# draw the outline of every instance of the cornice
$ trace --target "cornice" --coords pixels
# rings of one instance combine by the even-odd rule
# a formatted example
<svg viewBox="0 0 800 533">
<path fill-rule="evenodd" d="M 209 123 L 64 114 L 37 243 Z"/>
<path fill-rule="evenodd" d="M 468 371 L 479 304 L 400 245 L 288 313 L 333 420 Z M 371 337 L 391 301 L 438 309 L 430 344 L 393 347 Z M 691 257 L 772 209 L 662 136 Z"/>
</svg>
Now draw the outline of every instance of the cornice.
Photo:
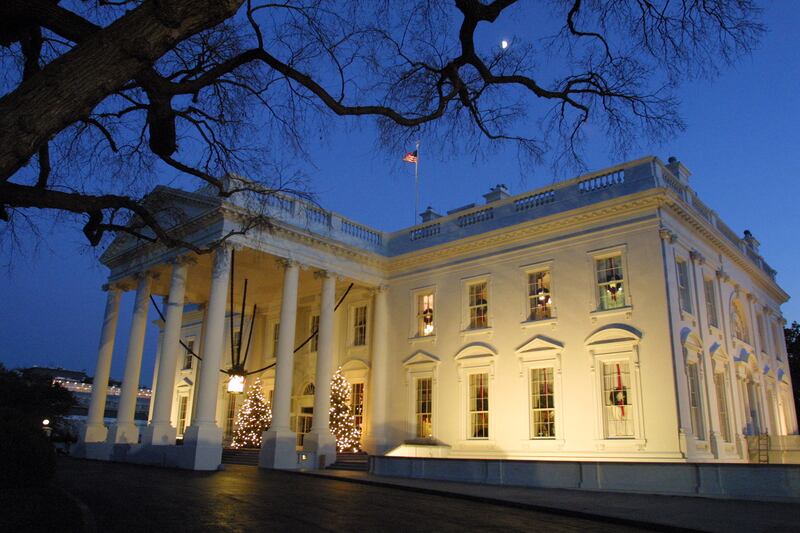
<svg viewBox="0 0 800 533">
<path fill-rule="evenodd" d="M 736 264 L 756 280 L 767 290 L 773 293 L 782 301 L 787 301 L 789 297 L 787 293 L 759 267 L 738 248 L 731 243 L 704 219 L 696 214 L 680 199 L 668 192 L 665 196 L 665 206 L 672 212 L 710 242 L 720 251 L 724 253 Z"/>
<path fill-rule="evenodd" d="M 492 231 L 394 257 L 389 264 L 389 275 L 398 275 L 419 265 L 434 262 L 440 262 L 469 254 L 477 250 L 513 244 L 529 239 L 534 232 L 539 236 L 552 232 L 569 230 L 573 228 L 616 218 L 622 213 L 628 214 L 633 212 L 656 208 L 663 204 L 664 196 L 657 188 L 583 207 L 577 210 L 570 210 L 545 217 L 524 222 Z"/>
</svg>

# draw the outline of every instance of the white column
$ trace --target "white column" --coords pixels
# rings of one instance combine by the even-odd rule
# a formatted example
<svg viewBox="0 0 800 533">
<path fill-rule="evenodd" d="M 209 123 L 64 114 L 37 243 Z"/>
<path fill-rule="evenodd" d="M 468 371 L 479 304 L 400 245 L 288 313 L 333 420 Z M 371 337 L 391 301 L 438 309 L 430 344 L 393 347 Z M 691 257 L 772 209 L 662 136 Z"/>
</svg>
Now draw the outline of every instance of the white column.
<svg viewBox="0 0 800 533">
<path fill-rule="evenodd" d="M 322 464 L 324 458 L 325 467 L 336 460 L 336 441 L 330 430 L 329 424 L 331 381 L 334 363 L 333 331 L 336 281 L 336 276 L 328 272 L 318 272 L 316 276 L 322 279 L 321 303 L 319 323 L 313 419 L 311 431 L 304 439 L 305 448 L 316 454 L 317 464 Z"/>
<path fill-rule="evenodd" d="M 206 330 L 203 337 L 202 360 L 199 371 L 197 390 L 191 426 L 184 433 L 184 446 L 189 446 L 192 451 L 191 463 L 183 465 L 198 470 L 216 470 L 220 464 L 222 449 L 222 429 L 217 425 L 216 416 L 217 401 L 219 395 L 220 367 L 224 346 L 224 335 L 228 285 L 230 276 L 230 247 L 222 246 L 215 251 L 209 300 L 206 312 Z"/>
<path fill-rule="evenodd" d="M 370 425 L 370 434 L 365 443 L 367 450 L 373 454 L 382 454 L 387 450 L 386 429 L 388 425 L 387 412 L 388 390 L 388 335 L 389 317 L 388 290 L 386 286 L 380 286 L 374 290 L 373 335 L 371 342 L 373 346 L 372 357 L 372 369 L 370 375 L 370 392 L 369 397 L 371 402 Z"/>
<path fill-rule="evenodd" d="M 153 273 L 146 272 L 139 275 L 127 353 L 122 385 L 118 407 L 117 422 L 110 431 L 108 439 L 110 443 L 120 443 L 137 444 L 139 436 L 139 432 L 134 422 L 136 404 L 139 388 L 139 382 L 149 306 L 149 298 Z"/>
<path fill-rule="evenodd" d="M 297 296 L 299 280 L 299 264 L 293 261 L 282 260 L 284 275 L 275 374 L 275 387 L 273 395 L 272 425 L 263 435 L 259 464 L 263 468 L 289 469 L 298 467 L 295 445 L 296 436 L 289 426 L 293 377 L 293 356 L 295 337 L 297 306 Z"/>
<path fill-rule="evenodd" d="M 106 285 L 102 288 L 108 292 L 103 323 L 101 333 L 96 366 L 92 388 L 92 392 L 86 426 L 81 430 L 80 441 L 84 443 L 89 442 L 104 442 L 107 437 L 107 429 L 103 423 L 107 394 L 109 376 L 117 325 L 119 305 L 121 294 L 120 288 L 114 285 Z"/>
<path fill-rule="evenodd" d="M 177 429 L 170 424 L 170 416 L 174 393 L 176 367 L 180 344 L 180 335 L 182 323 L 187 274 L 187 261 L 183 258 L 178 258 L 173 265 L 170 291 L 166 307 L 165 323 L 157 369 L 156 381 L 158 385 L 154 392 L 152 421 L 148 427 L 143 438 L 143 443 L 155 445 L 170 445 L 175 444 Z"/>
</svg>

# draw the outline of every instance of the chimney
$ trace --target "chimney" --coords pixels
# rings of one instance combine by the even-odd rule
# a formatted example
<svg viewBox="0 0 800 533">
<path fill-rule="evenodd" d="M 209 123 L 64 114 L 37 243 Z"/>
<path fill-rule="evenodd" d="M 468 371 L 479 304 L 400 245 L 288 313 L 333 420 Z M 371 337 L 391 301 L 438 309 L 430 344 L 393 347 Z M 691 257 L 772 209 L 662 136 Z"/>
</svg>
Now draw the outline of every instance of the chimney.
<svg viewBox="0 0 800 533">
<path fill-rule="evenodd" d="M 487 204 L 501 200 L 510 196 L 507 188 L 505 184 L 499 184 L 492 188 L 491 188 L 489 192 L 483 195 Z"/>
<path fill-rule="evenodd" d="M 426 223 L 443 216 L 433 210 L 431 206 L 428 206 L 426 210 L 420 214 L 421 220 L 422 223 Z"/>
<path fill-rule="evenodd" d="M 689 177 L 692 173 L 675 157 L 671 155 L 668 159 L 668 164 L 666 165 L 670 172 L 684 184 L 689 186 Z"/>
<path fill-rule="evenodd" d="M 760 243 L 752 234 L 749 230 L 745 230 L 743 239 L 748 247 L 757 254 L 759 253 L 759 249 Z"/>
</svg>

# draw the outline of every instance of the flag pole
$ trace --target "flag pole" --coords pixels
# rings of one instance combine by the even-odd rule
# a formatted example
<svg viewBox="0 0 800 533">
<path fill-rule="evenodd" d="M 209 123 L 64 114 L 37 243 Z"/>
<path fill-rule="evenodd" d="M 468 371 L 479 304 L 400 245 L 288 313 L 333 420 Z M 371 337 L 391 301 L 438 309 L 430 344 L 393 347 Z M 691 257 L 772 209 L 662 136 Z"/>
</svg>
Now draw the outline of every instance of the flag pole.
<svg viewBox="0 0 800 533">
<path fill-rule="evenodd" d="M 418 177 L 419 155 L 419 148 L 420 142 L 417 140 L 416 144 L 415 179 L 415 210 L 413 224 L 415 226 L 418 222 L 417 217 L 419 213 L 419 181 Z"/>
</svg>

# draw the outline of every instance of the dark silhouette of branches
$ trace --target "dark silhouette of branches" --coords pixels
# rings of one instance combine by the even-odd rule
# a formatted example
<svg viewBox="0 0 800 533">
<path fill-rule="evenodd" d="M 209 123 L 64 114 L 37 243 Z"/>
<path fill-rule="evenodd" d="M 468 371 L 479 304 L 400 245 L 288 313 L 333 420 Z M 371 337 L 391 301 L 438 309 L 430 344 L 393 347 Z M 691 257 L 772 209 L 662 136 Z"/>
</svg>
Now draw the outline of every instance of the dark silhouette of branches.
<svg viewBox="0 0 800 533">
<path fill-rule="evenodd" d="M 181 0 L 97 1 L 7 0 L 0 5 L 0 59 L 5 70 L 0 101 L 0 219 L 9 222 L 14 213 L 38 209 L 62 211 L 84 217 L 84 232 L 91 245 L 98 245 L 107 233 L 122 232 L 168 245 L 192 248 L 155 217 L 146 194 L 160 171 L 191 177 L 223 197 L 246 193 L 268 196 L 275 193 L 304 194 L 297 184 L 267 171 L 285 149 L 303 157 L 309 132 L 322 127 L 331 115 L 377 119 L 380 140 L 389 147 L 426 132 L 441 145 L 476 151 L 496 143 L 515 143 L 523 155 L 538 163 L 548 152 L 556 159 L 580 165 L 584 129 L 589 123 L 604 132 L 612 148 L 622 153 L 639 139 L 662 140 L 683 127 L 672 90 L 683 79 L 711 75 L 755 46 L 764 29 L 758 21 L 759 9 L 749 0 L 559 0 L 532 6 L 509 0 L 398 1 L 390 0 Z M 532 16 L 557 22 L 561 30 L 546 35 L 531 25 L 530 34 L 516 36 L 508 48 L 482 45 L 479 29 L 506 19 Z M 230 180 L 235 175 L 248 175 L 252 180 Z"/>
</svg>

